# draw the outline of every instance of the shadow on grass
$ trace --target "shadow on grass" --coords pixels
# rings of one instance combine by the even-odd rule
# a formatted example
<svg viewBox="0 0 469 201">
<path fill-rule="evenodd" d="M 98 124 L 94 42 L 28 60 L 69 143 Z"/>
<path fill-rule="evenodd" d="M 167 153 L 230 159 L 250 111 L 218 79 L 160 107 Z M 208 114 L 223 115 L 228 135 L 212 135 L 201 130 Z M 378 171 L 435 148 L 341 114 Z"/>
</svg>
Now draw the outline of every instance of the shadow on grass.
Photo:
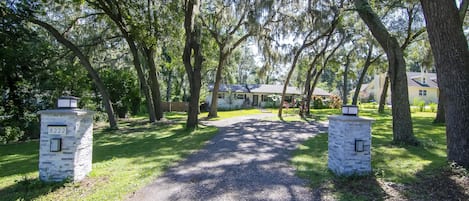
<svg viewBox="0 0 469 201">
<path fill-rule="evenodd" d="M 140 176 L 155 176 L 155 170 L 160 171 L 186 155 L 198 149 L 209 139 L 216 133 L 217 129 L 213 127 L 202 127 L 193 131 L 189 131 L 185 129 L 183 124 L 168 125 L 168 124 L 157 125 L 148 123 L 146 119 L 141 119 L 134 121 L 119 121 L 121 130 L 107 130 L 99 129 L 94 131 L 93 150 L 93 164 L 99 164 L 92 170 L 101 172 L 118 171 L 122 171 L 122 168 L 138 168 L 142 170 Z M 56 191 L 68 183 L 49 183 L 43 182 L 36 178 L 25 178 L 1 189 L 0 192 L 0 200 L 31 200 Z M 21 153 L 29 157 L 36 156 L 35 160 L 30 161 L 25 159 L 17 160 L 8 163 L 2 162 L 2 170 L 0 174 L 16 175 L 20 175 L 31 172 L 37 171 L 38 160 L 37 159 L 38 146 L 36 141 L 36 145 L 27 152 L 22 153 L 21 149 L 25 147 L 22 143 L 16 146 L 19 150 L 14 152 L 16 154 Z M 113 162 L 114 159 L 124 159 L 127 158 L 133 160 L 137 163 L 141 160 L 155 162 L 155 164 L 150 164 L 151 168 L 136 165 L 131 167 L 109 167 L 105 165 L 98 165 L 102 162 L 110 161 L 111 166 L 125 166 L 125 162 Z M 85 186 L 83 187 L 78 184 L 73 184 L 74 188 L 88 188 Z"/>
<path fill-rule="evenodd" d="M 346 177 L 334 175 L 327 167 L 328 137 L 327 132 L 316 136 L 307 141 L 297 150 L 295 152 L 292 162 L 297 168 L 296 172 L 299 177 L 305 178 L 309 181 L 317 198 L 328 197 L 331 192 L 334 196 L 334 199 L 341 200 L 385 200 L 387 196 L 383 189 L 380 186 L 377 180 L 374 176 L 354 176 Z"/>
<path fill-rule="evenodd" d="M 41 181 L 37 178 L 30 178 L 24 177 L 22 180 L 18 181 L 13 185 L 0 189 L 0 200 L 33 200 L 38 197 L 54 191 L 64 186 L 65 182 L 45 182 Z"/>
<path fill-rule="evenodd" d="M 469 175 L 468 171 L 463 168 L 452 165 L 448 165 L 448 166 L 440 168 L 436 170 L 432 168 L 429 170 L 425 169 L 417 173 L 416 176 L 418 179 L 416 182 L 411 184 L 405 188 L 403 194 L 410 200 L 469 200 Z"/>
<path fill-rule="evenodd" d="M 0 145 L 0 166 L 1 170 L 0 173 L 0 177 L 5 177 L 18 174 L 20 175 L 24 175 L 32 172 L 37 171 L 38 161 L 39 143 L 36 139 L 35 141 L 31 141 L 22 143 Z"/>
<path fill-rule="evenodd" d="M 335 176 L 327 170 L 327 134 L 317 136 L 309 140 L 296 152 L 295 157 L 301 157 L 294 162 L 297 167 L 298 175 L 309 179 L 314 187 L 322 188 L 324 192 L 331 192 L 338 200 L 380 200 L 393 199 L 398 200 L 402 199 L 415 200 L 468 200 L 469 184 L 468 174 L 455 173 L 454 168 L 448 168 L 446 161 L 446 138 L 444 125 L 432 123 L 434 117 L 430 114 L 416 114 L 412 117 L 415 137 L 422 143 L 418 146 L 392 145 L 392 118 L 389 110 L 380 115 L 374 111 L 360 111 L 360 116 L 372 117 L 376 120 L 373 124 L 372 139 L 372 159 L 373 175 L 365 177 L 359 177 L 343 178 Z M 316 119 L 323 119 L 335 112 L 329 111 L 312 111 Z"/>
</svg>

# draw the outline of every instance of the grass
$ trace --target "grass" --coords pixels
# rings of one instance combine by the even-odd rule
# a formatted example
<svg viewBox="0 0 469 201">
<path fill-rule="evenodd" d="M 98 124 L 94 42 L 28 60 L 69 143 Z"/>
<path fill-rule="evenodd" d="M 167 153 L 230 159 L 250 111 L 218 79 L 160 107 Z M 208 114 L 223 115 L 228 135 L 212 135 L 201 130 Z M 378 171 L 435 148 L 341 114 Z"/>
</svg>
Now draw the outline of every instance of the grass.
<svg viewBox="0 0 469 201">
<path fill-rule="evenodd" d="M 458 180 L 460 184 L 466 185 L 467 177 L 463 174 L 452 172 L 454 168 L 449 168 L 446 159 L 446 147 L 445 126 L 432 124 L 435 113 L 412 112 L 412 118 L 415 135 L 422 144 L 418 146 L 400 146 L 392 144 L 392 118 L 389 111 L 383 114 L 379 114 L 373 110 L 361 109 L 359 115 L 376 119 L 372 126 L 372 166 L 373 172 L 370 176 L 360 177 L 350 177 L 346 178 L 335 176 L 327 169 L 327 161 L 328 137 L 326 133 L 320 134 L 308 140 L 297 149 L 292 160 L 293 165 L 296 166 L 298 175 L 309 180 L 313 188 L 321 188 L 330 192 L 337 200 L 383 200 L 391 196 L 398 199 L 424 200 L 433 199 L 432 194 L 423 192 L 430 192 L 429 188 L 436 182 L 434 178 L 447 174 L 451 176 L 459 175 L 466 179 Z M 338 114 L 340 110 L 312 110 L 313 114 L 312 119 L 322 121 L 327 120 L 327 115 Z M 463 192 L 469 192 L 469 186 L 460 186 L 457 181 L 448 181 L 450 188 L 463 188 L 451 198 L 458 199 L 469 195 Z M 384 188 L 382 184 L 389 184 L 404 185 L 400 190 L 388 192 L 388 187 Z M 426 180 L 430 181 L 422 185 L 418 183 Z"/>
<path fill-rule="evenodd" d="M 182 124 L 149 124 L 143 119 L 131 119 L 120 123 L 120 130 L 112 131 L 101 129 L 96 129 L 94 134 L 93 157 L 93 170 L 86 179 L 80 182 L 45 183 L 38 180 L 38 141 L 32 141 L 18 144 L 0 145 L 0 200 L 120 200 L 147 184 L 163 173 L 165 169 L 179 161 L 187 155 L 201 148 L 218 130 L 213 127 L 201 127 L 194 131 L 187 131 Z"/>
<path fill-rule="evenodd" d="M 261 110 L 256 108 L 251 108 L 253 109 L 246 109 L 227 111 L 217 111 L 218 117 L 209 119 L 212 120 L 218 120 L 222 119 L 235 117 L 240 116 L 244 116 L 254 114 L 259 114 L 263 112 Z M 205 118 L 208 116 L 208 112 L 201 112 L 203 113 L 199 114 L 199 118 Z M 265 111 L 270 112 L 270 108 Z"/>
</svg>

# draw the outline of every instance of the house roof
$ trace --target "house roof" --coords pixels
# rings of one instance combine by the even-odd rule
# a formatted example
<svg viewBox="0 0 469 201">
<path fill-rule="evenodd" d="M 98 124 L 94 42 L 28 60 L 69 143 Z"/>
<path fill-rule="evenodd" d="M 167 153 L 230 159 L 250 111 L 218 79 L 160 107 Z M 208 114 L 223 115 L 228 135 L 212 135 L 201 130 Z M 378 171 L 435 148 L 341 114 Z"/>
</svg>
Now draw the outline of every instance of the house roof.
<svg viewBox="0 0 469 201">
<path fill-rule="evenodd" d="M 313 93 L 313 95 L 320 96 L 329 96 L 332 94 L 328 92 L 327 92 L 324 90 L 320 88 L 316 87 L 315 86 Z"/>
<path fill-rule="evenodd" d="M 243 85 L 235 84 L 231 85 L 227 84 L 221 84 L 219 90 L 219 92 L 226 92 L 249 93 L 258 93 L 277 94 L 281 94 L 283 90 L 283 85 L 277 85 L 257 84 L 253 84 Z M 313 95 L 322 96 L 330 96 L 331 94 L 320 88 L 316 87 L 313 93 Z M 300 95 L 302 94 L 300 90 L 296 87 L 287 87 L 286 94 Z M 208 86 L 210 93 L 213 89 L 213 84 L 209 84 Z"/>
<path fill-rule="evenodd" d="M 426 75 L 428 79 L 425 84 L 421 82 L 422 73 L 420 72 L 407 72 L 407 76 L 408 86 L 411 87 L 421 87 L 438 88 L 437 79 L 436 73 L 426 73 Z"/>
<path fill-rule="evenodd" d="M 220 92 L 232 92 L 245 93 L 249 93 L 249 89 L 244 85 L 232 84 L 220 84 L 219 91 Z M 208 86 L 210 93 L 213 89 L 213 84 L 209 84 Z"/>
<path fill-rule="evenodd" d="M 255 93 L 264 93 L 281 94 L 283 91 L 283 85 L 275 85 L 257 84 L 246 85 L 248 86 L 250 92 Z M 299 89 L 295 87 L 287 87 L 286 94 L 291 94 L 300 95 L 301 93 Z"/>
</svg>

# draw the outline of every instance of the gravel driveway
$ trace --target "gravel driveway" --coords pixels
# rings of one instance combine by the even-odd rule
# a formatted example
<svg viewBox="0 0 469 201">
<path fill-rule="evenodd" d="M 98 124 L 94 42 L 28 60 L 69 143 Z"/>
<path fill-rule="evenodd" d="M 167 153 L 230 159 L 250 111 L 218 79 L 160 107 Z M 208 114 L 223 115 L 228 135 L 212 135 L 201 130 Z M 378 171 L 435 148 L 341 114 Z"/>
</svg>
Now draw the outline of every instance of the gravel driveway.
<svg viewBox="0 0 469 201">
<path fill-rule="evenodd" d="M 219 132 L 204 148 L 168 170 L 165 174 L 159 177 L 151 184 L 141 189 L 131 196 L 128 200 L 221 200 L 225 201 L 230 200 L 315 200 L 314 196 L 306 181 L 295 176 L 295 170 L 289 163 L 289 159 L 292 153 L 301 142 L 325 129 L 318 125 L 301 122 L 286 122 L 262 120 L 262 118 L 275 116 L 270 113 L 241 117 L 203 123 L 219 127 Z"/>
</svg>

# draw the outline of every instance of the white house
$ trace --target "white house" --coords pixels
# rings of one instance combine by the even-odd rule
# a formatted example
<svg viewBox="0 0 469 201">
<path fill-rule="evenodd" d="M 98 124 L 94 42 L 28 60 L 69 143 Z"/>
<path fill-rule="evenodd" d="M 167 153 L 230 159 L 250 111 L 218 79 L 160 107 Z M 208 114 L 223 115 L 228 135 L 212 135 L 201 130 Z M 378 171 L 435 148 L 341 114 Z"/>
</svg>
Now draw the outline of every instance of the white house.
<svg viewBox="0 0 469 201">
<path fill-rule="evenodd" d="M 246 107 L 264 107 L 269 102 L 275 102 L 279 104 L 281 95 L 283 90 L 283 85 L 252 84 L 244 85 L 229 85 L 221 84 L 219 89 L 218 96 L 218 108 L 229 109 L 234 109 Z M 296 98 L 302 95 L 301 91 L 295 87 L 287 87 L 285 100 L 290 103 L 294 102 Z M 317 87 L 312 94 L 315 96 L 329 97 L 331 94 Z M 209 94 L 206 99 L 206 103 L 210 106 L 211 105 L 213 85 L 209 85 Z"/>
<path fill-rule="evenodd" d="M 421 72 L 407 72 L 408 91 L 409 99 L 409 103 L 412 104 L 416 98 L 424 101 L 428 104 L 429 103 L 438 103 L 439 89 L 438 89 L 436 73 L 429 73 L 424 70 Z M 371 96 L 373 97 L 375 101 L 379 101 L 384 84 L 385 74 L 376 75 L 372 81 L 366 85 L 362 85 L 360 94 L 360 98 L 365 99 Z M 389 87 L 388 89 L 386 103 L 389 104 L 391 103 L 391 92 Z"/>
</svg>

